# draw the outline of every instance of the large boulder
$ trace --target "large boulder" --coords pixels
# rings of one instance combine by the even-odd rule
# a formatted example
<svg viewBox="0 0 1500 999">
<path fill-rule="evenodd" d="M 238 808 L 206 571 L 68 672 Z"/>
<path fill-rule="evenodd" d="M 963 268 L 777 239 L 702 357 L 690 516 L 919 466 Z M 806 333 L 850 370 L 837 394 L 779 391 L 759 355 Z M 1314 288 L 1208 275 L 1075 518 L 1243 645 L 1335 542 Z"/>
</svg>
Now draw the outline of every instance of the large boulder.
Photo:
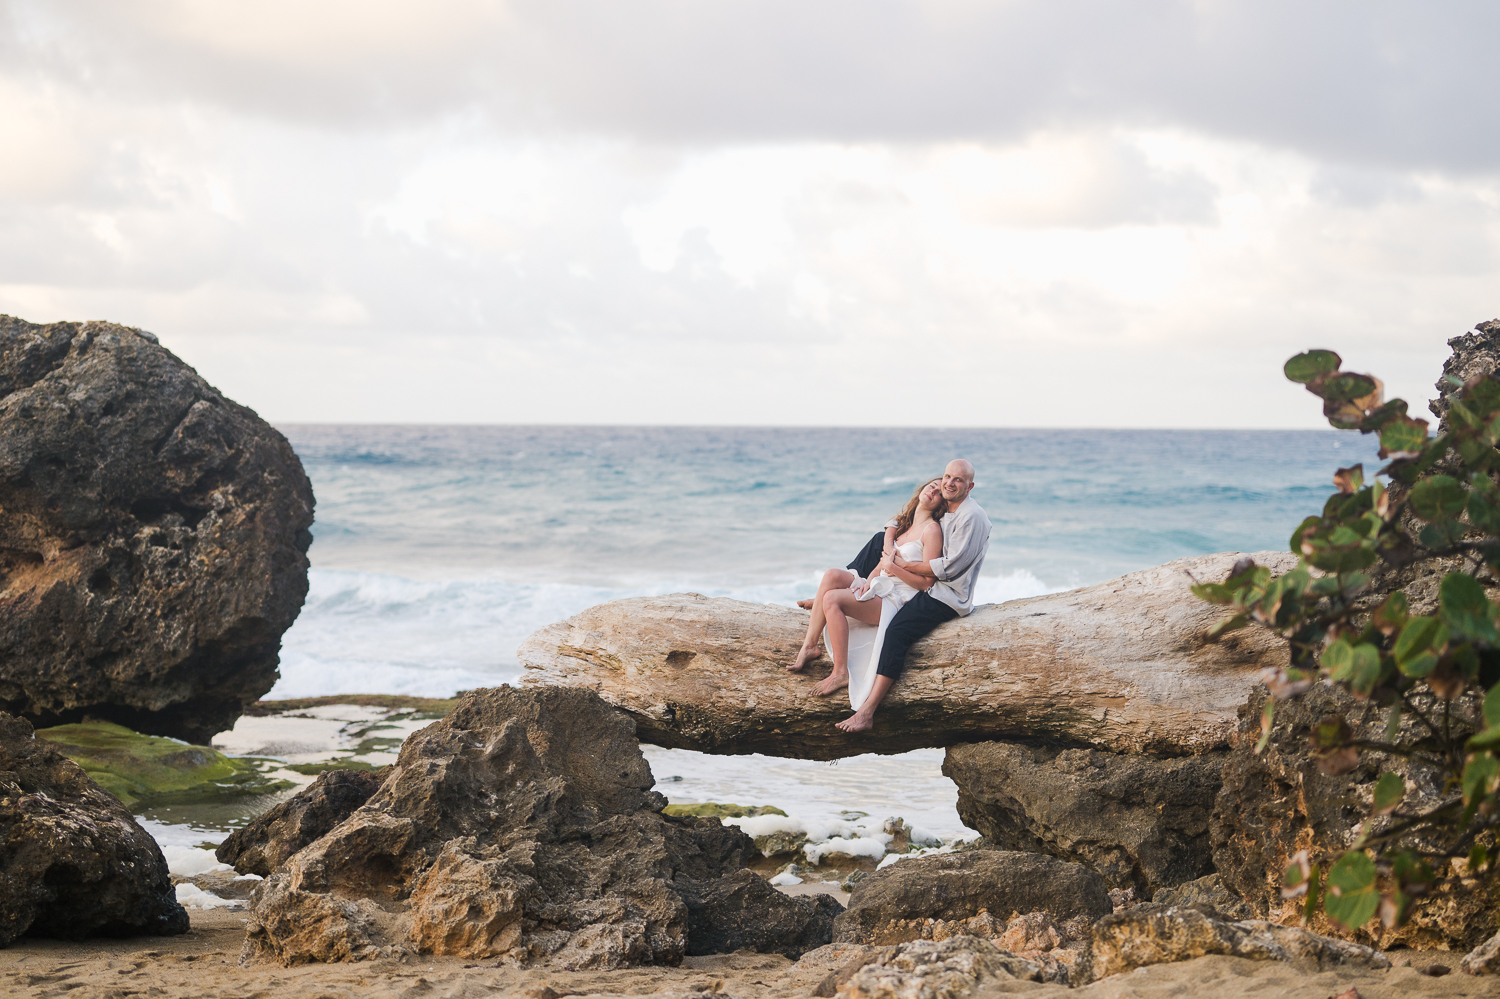
<svg viewBox="0 0 1500 999">
<path fill-rule="evenodd" d="M 1082 866 L 1035 853 L 976 850 L 902 860 L 857 881 L 845 912 L 834 922 L 835 941 L 882 945 L 922 939 L 924 924 L 931 922 L 964 922 L 986 913 L 1002 930 L 1012 913 L 1046 912 L 1059 921 L 1079 917 L 1098 918 L 1114 910 L 1101 876 Z"/>
<path fill-rule="evenodd" d="M 633 716 L 643 742 L 715 753 L 748 753 L 828 759 L 875 751 L 888 753 L 994 739 L 1035 740 L 1125 752 L 1177 755 L 1225 748 L 1237 714 L 1259 670 L 1288 662 L 1285 642 L 1260 630 L 1237 631 L 1218 643 L 1204 638 L 1223 610 L 1191 596 L 1191 579 L 1222 579 L 1241 554 L 1228 553 L 1179 560 L 1083 589 L 978 607 L 970 616 L 945 623 L 913 647 L 906 672 L 882 706 L 873 731 L 849 736 L 833 726 L 850 713 L 846 696 L 810 697 L 811 682 L 829 671 L 824 663 L 799 676 L 787 672 L 808 625 L 807 613 L 788 608 L 687 594 L 617 600 L 534 632 L 517 650 L 529 685 L 563 685 L 590 688 Z M 1295 555 L 1261 551 L 1254 559 L 1281 573 L 1296 566 Z"/>
<path fill-rule="evenodd" d="M 1111 887 L 1134 887 L 1137 897 L 1149 898 L 1156 889 L 1194 880 L 1214 871 L 1209 831 L 1212 802 L 1219 789 L 1223 752 L 1172 758 L 1115 754 L 1097 750 L 986 742 L 949 747 L 942 771 L 959 786 L 958 813 L 967 826 L 979 831 L 998 849 L 1038 852 L 1085 864 L 1100 873 Z"/>
<path fill-rule="evenodd" d="M 1279 922 L 1297 922 L 1304 900 L 1281 898 L 1284 870 L 1299 851 L 1306 850 L 1324 872 L 1332 860 L 1355 842 L 1368 816 L 1375 783 L 1383 770 L 1401 774 L 1407 789 L 1404 807 L 1421 812 L 1447 798 L 1442 772 L 1420 763 L 1364 753 L 1355 768 L 1337 776 L 1323 773 L 1309 747 L 1311 729 L 1331 713 L 1345 714 L 1358 738 L 1383 742 L 1384 713 L 1336 688 L 1319 683 L 1302 696 L 1278 703 L 1271 737 L 1263 752 L 1255 753 L 1267 690 L 1258 687 L 1245 706 L 1236 746 L 1228 755 L 1211 823 L 1214 863 L 1224 885 L 1243 898 L 1258 914 Z M 1494 913 L 1500 908 L 1500 885 L 1492 874 L 1479 875 L 1444 863 L 1430 892 L 1413 903 L 1407 924 L 1379 935 L 1378 945 L 1469 951 L 1495 931 Z M 1364 929 L 1350 934 L 1320 912 L 1312 925 L 1319 933 L 1377 943 Z M 1409 715 L 1402 720 L 1402 739 L 1415 738 L 1416 719 Z M 1458 704 L 1455 718 L 1477 716 L 1478 704 Z M 1422 849 L 1439 850 L 1447 845 L 1435 841 L 1414 843 Z M 1428 714 L 1443 714 L 1430 700 L 1423 707 Z"/>
<path fill-rule="evenodd" d="M 387 772 L 383 767 L 380 771 L 338 769 L 325 771 L 309 786 L 263 813 L 246 826 L 232 833 L 215 851 L 218 860 L 235 868 L 238 873 L 267 876 L 294 854 L 343 822 L 378 790 Z"/>
<path fill-rule="evenodd" d="M 681 874 L 674 883 L 688 910 L 687 956 L 734 952 L 743 949 L 766 953 L 778 953 L 796 961 L 807 951 L 831 943 L 834 919 L 845 910 L 831 895 L 821 894 L 798 898 L 781 892 L 751 870 L 740 870 L 711 882 L 697 883 Z"/>
<path fill-rule="evenodd" d="M 750 838 L 712 818 L 667 817 L 629 719 L 588 691 L 556 687 L 523 691 L 506 687 L 470 693 L 444 719 L 409 737 L 381 788 L 345 820 L 286 860 L 252 895 L 245 955 L 291 964 L 413 952 L 594 968 L 678 963 L 686 952 L 688 909 L 674 883 L 679 875 L 700 884 L 739 870 L 756 851 Z"/>
<path fill-rule="evenodd" d="M 0 707 L 46 726 L 94 716 L 144 732 L 205 744 L 276 683 L 281 635 L 295 619 L 306 593 L 313 496 L 307 477 L 286 439 L 248 409 L 225 398 L 148 333 L 106 322 L 33 324 L 0 315 Z"/>
<path fill-rule="evenodd" d="M 34 739 L 31 726 L 24 720 L 0 712 L 0 947 L 26 934 L 78 940 L 89 936 L 174 935 L 188 931 L 188 915 L 177 901 L 161 849 L 118 800 L 89 779 L 84 771 L 43 741 Z"/>
</svg>

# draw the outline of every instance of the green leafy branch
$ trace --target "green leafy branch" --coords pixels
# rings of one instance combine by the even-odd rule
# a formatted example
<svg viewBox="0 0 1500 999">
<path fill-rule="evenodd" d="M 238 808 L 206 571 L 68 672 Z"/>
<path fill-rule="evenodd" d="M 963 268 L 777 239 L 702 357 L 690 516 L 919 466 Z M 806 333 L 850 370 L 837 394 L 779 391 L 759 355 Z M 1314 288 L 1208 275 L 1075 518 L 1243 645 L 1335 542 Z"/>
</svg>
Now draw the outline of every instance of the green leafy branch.
<svg viewBox="0 0 1500 999">
<path fill-rule="evenodd" d="M 1269 629 L 1289 642 L 1289 667 L 1269 669 L 1261 676 L 1270 691 L 1255 752 L 1264 751 L 1274 728 L 1276 703 L 1300 696 L 1319 681 L 1332 682 L 1387 716 L 1382 739 L 1359 738 L 1343 714 L 1330 714 L 1313 727 L 1308 743 L 1321 771 L 1334 776 L 1354 770 L 1367 751 L 1434 767 L 1445 780 L 1443 800 L 1424 809 L 1403 810 L 1408 788 L 1397 772 L 1381 773 L 1358 840 L 1331 863 L 1324 878 L 1305 850 L 1286 868 L 1283 897 L 1303 897 L 1308 919 L 1321 907 L 1332 918 L 1352 930 L 1378 917 L 1387 928 L 1406 922 L 1413 901 L 1432 889 L 1438 867 L 1458 861 L 1474 872 L 1500 865 L 1500 848 L 1490 849 L 1488 832 L 1500 816 L 1500 608 L 1485 592 L 1500 564 L 1500 450 L 1500 380 L 1482 375 L 1454 385 L 1446 432 L 1429 437 L 1429 422 L 1408 416 L 1404 400 L 1384 401 L 1379 379 L 1341 370 L 1341 358 L 1330 350 L 1311 350 L 1289 359 L 1284 373 L 1322 399 L 1324 414 L 1334 428 L 1378 434 L 1384 465 L 1367 484 L 1363 465 L 1338 469 L 1322 513 L 1305 518 L 1291 534 L 1290 549 L 1300 556 L 1297 568 L 1279 576 L 1248 558 L 1238 561 L 1223 582 L 1194 584 L 1195 596 L 1229 609 L 1210 636 L 1250 626 Z M 1391 570 L 1438 560 L 1455 564 L 1440 580 L 1435 614 L 1412 614 L 1405 592 L 1394 589 L 1378 602 L 1369 592 L 1380 562 Z"/>
</svg>

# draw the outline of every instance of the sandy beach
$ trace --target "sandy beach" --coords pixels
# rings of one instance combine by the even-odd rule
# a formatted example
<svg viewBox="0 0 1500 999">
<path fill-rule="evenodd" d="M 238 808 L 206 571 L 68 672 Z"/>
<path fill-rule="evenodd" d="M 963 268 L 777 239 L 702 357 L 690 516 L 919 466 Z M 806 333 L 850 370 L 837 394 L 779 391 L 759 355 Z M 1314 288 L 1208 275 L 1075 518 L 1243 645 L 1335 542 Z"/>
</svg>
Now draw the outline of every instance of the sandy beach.
<svg viewBox="0 0 1500 999">
<path fill-rule="evenodd" d="M 819 961 L 816 951 L 797 963 L 779 956 L 747 953 L 688 958 L 677 968 L 637 968 L 598 972 L 492 967 L 458 959 L 389 960 L 285 968 L 266 963 L 239 964 L 244 915 L 235 909 L 191 912 L 192 930 L 181 937 L 90 940 L 76 943 L 28 938 L 0 952 L 0 994 L 31 999 L 150 996 L 154 999 L 369 997 L 460 999 L 494 995 L 544 997 L 688 996 L 803 997 L 811 995 L 837 961 Z M 1472 977 L 1457 970 L 1458 954 L 1398 952 L 1392 958 L 1421 968 L 1437 962 L 1453 969 L 1449 975 L 1431 978 L 1403 965 L 1386 972 L 1336 971 L 1308 974 L 1285 964 L 1212 956 L 1146 968 L 1078 988 L 1014 981 L 991 984 L 972 993 L 974 997 L 1023 994 L 1041 999 L 1166 999 L 1173 996 L 1218 999 L 1245 996 L 1327 999 L 1355 988 L 1361 998 L 1500 996 L 1500 980 Z"/>
</svg>

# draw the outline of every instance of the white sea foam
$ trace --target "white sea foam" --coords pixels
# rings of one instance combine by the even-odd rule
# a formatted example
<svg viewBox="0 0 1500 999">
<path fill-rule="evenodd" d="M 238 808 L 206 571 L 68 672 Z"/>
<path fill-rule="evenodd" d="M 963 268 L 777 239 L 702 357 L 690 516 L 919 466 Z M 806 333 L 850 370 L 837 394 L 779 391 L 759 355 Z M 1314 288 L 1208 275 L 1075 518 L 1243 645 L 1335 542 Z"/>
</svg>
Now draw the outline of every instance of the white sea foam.
<svg viewBox="0 0 1500 999">
<path fill-rule="evenodd" d="M 232 870 L 232 866 L 218 862 L 215 851 L 196 847 L 170 844 L 162 846 L 162 851 L 167 862 L 170 873 L 181 877 L 190 877 L 212 872 L 227 872 Z"/>
<path fill-rule="evenodd" d="M 809 863 L 816 865 L 827 855 L 837 854 L 878 860 L 886 856 L 887 848 L 892 837 L 888 834 L 880 833 L 866 837 L 852 838 L 838 837 L 804 847 L 804 853 Z"/>
<path fill-rule="evenodd" d="M 200 888 L 189 882 L 182 882 L 175 886 L 175 897 L 184 908 L 204 910 L 226 907 L 231 908 L 243 908 L 244 904 L 241 900 L 225 899 Z"/>
</svg>

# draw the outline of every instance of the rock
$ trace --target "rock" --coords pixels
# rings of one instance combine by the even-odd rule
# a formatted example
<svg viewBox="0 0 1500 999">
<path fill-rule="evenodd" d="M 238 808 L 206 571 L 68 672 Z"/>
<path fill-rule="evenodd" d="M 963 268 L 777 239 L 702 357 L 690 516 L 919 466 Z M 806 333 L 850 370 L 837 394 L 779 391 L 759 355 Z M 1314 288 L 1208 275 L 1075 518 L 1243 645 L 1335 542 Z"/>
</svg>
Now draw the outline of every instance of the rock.
<svg viewBox="0 0 1500 999">
<path fill-rule="evenodd" d="M 1164 888 L 1156 892 L 1151 901 L 1152 907 L 1167 908 L 1193 908 L 1215 918 L 1226 920 L 1242 920 L 1254 918 L 1255 913 L 1245 900 L 1225 887 L 1219 875 L 1213 874 L 1172 888 Z"/>
<path fill-rule="evenodd" d="M 863 965 L 839 989 L 838 994 L 846 999 L 958 999 L 990 981 L 1024 980 L 1041 981 L 1041 970 L 1033 963 L 1002 951 L 988 941 L 974 937 L 960 936 L 940 941 L 913 941 L 896 946 L 891 952 Z"/>
<path fill-rule="evenodd" d="M 1456 386 L 1448 379 L 1453 378 L 1460 384 L 1477 375 L 1488 375 L 1500 370 L 1500 318 L 1477 324 L 1473 331 L 1448 340 L 1452 353 L 1444 364 L 1442 376 L 1434 386 L 1440 395 L 1429 403 L 1429 410 L 1440 419 L 1439 431 L 1447 431 L 1446 418 Z"/>
<path fill-rule="evenodd" d="M 727 803 L 670 804 L 663 810 L 663 814 L 673 816 L 689 816 L 723 818 L 738 818 L 766 815 L 787 816 L 786 812 L 773 806 L 744 806 Z"/>
<path fill-rule="evenodd" d="M 912 648 L 906 673 L 883 704 L 872 733 L 847 736 L 832 725 L 850 713 L 846 697 L 811 697 L 811 677 L 786 672 L 808 624 L 805 611 L 688 594 L 628 599 L 600 605 L 532 634 L 517 652 L 527 672 L 522 685 L 564 685 L 591 688 L 634 717 L 643 742 L 715 753 L 750 753 L 829 760 L 878 749 L 887 753 L 993 739 L 1032 739 L 1125 752 L 1194 753 L 1226 747 L 1236 715 L 1259 670 L 1288 661 L 1284 641 L 1256 629 L 1237 632 L 1217 644 L 1202 637 L 1222 611 L 1191 596 L 1189 570 L 1200 580 L 1223 579 L 1239 553 L 1183 559 L 1087 588 L 977 608 L 969 617 L 947 622 Z M 1296 566 L 1295 556 L 1265 551 L 1254 558 L 1282 572 Z"/>
<path fill-rule="evenodd" d="M 1267 691 L 1258 687 L 1244 708 L 1237 744 L 1227 757 L 1211 823 L 1214 863 L 1225 888 L 1244 898 L 1256 914 L 1282 923 L 1298 921 L 1303 899 L 1282 900 L 1280 892 L 1285 870 L 1298 850 L 1309 849 L 1312 861 L 1326 871 L 1331 860 L 1353 844 L 1367 816 L 1375 782 L 1386 769 L 1401 774 L 1408 790 L 1402 808 L 1420 812 L 1444 800 L 1441 772 L 1423 765 L 1365 753 L 1354 770 L 1339 776 L 1323 775 L 1308 748 L 1308 732 L 1329 713 L 1344 712 L 1359 739 L 1383 740 L 1384 712 L 1366 710 L 1366 704 L 1338 689 L 1321 683 L 1304 694 L 1278 704 L 1271 740 L 1262 754 L 1253 752 Z M 1466 951 L 1478 945 L 1493 929 L 1493 914 L 1500 906 L 1500 885 L 1493 876 L 1478 877 L 1443 864 L 1431 891 L 1413 903 L 1407 924 L 1380 934 L 1378 945 Z M 1310 928 L 1330 936 L 1373 942 L 1366 929 L 1348 933 L 1319 912 Z M 1479 704 L 1454 703 L 1454 718 L 1478 716 Z M 1413 737 L 1414 717 L 1402 720 L 1403 738 Z M 1442 843 L 1418 840 L 1415 846 L 1435 851 Z"/>
<path fill-rule="evenodd" d="M 44 741 L 34 739 L 30 723 L 0 712 L 0 947 L 26 934 L 76 940 L 91 936 L 176 935 L 189 929 L 187 913 L 177 901 L 161 848 L 116 798 L 89 779 L 85 772 Z"/>
<path fill-rule="evenodd" d="M 925 921 L 954 921 L 989 916 L 996 929 L 984 935 L 999 935 L 1009 914 L 1046 911 L 1059 920 L 1082 916 L 1097 918 L 1113 911 L 1102 878 L 1085 867 L 1038 854 L 994 851 L 970 851 L 906 859 L 875 872 L 855 885 L 846 911 L 834 922 L 835 941 L 871 944 L 892 944 L 920 938 Z"/>
<path fill-rule="evenodd" d="M 1302 929 L 1262 921 L 1224 922 L 1193 909 L 1170 909 L 1154 911 L 1130 910 L 1105 917 L 1093 925 L 1092 968 L 1096 980 L 1146 966 L 1181 961 L 1212 954 L 1290 962 L 1311 972 L 1338 966 L 1353 966 L 1384 970 L 1391 966 L 1383 954 L 1363 946 L 1321 936 Z"/>
<path fill-rule="evenodd" d="M 410 736 L 380 789 L 344 821 L 288 859 L 253 892 L 244 956 L 294 964 L 416 952 L 585 968 L 678 963 L 686 951 L 688 909 L 672 884 L 679 877 L 711 882 L 742 867 L 755 848 L 746 835 L 711 818 L 662 816 L 665 798 L 651 790 L 652 774 L 636 742 L 631 721 L 589 691 L 561 688 L 521 690 L 503 687 L 471 692 L 443 719 Z"/>
<path fill-rule="evenodd" d="M 687 954 L 692 956 L 732 952 L 742 949 L 765 953 L 778 953 L 797 961 L 806 951 L 831 943 L 833 921 L 845 908 L 827 894 L 798 897 L 784 895 L 752 871 L 742 870 L 710 882 L 696 882 L 682 875 L 674 883 L 687 908 L 688 922 Z"/>
<path fill-rule="evenodd" d="M 372 771 L 335 769 L 323 772 L 311 785 L 260 815 L 248 825 L 234 832 L 216 849 L 219 862 L 232 865 L 239 874 L 269 875 L 292 855 L 331 830 L 346 819 L 376 792 L 388 773 L 388 768 Z"/>
<path fill-rule="evenodd" d="M 1214 871 L 1209 826 L 1213 800 L 1219 788 L 1224 753 L 1168 758 L 999 742 L 952 745 L 946 755 L 942 771 L 959 786 L 958 810 L 964 824 L 981 832 L 997 849 L 1044 853 L 1084 864 L 1099 872 L 1111 887 L 1132 887 L 1144 898 L 1159 888 L 1193 880 Z"/>
<path fill-rule="evenodd" d="M 806 952 L 789 971 L 793 976 L 815 971 L 826 971 L 825 975 L 813 991 L 813 995 L 824 999 L 835 996 L 839 988 L 858 970 L 893 951 L 895 947 L 877 947 L 865 945 L 844 943 L 830 943 Z"/>
<path fill-rule="evenodd" d="M 1464 956 L 1460 963 L 1461 970 L 1474 975 L 1486 975 L 1500 973 L 1500 933 L 1497 933 Z"/>
<path fill-rule="evenodd" d="M 235 796 L 274 793 L 292 788 L 290 781 L 267 778 L 251 761 L 227 757 L 210 747 L 189 745 L 164 737 L 144 735 L 113 723 L 93 721 L 37 730 L 36 735 L 83 768 L 92 780 L 130 806 L 139 808 L 213 801 Z"/>
<path fill-rule="evenodd" d="M 286 439 L 252 412 L 226 399 L 146 332 L 106 323 L 35 324 L 0 316 L 0 707 L 45 727 L 95 717 L 140 731 L 206 744 L 277 680 L 280 637 L 299 612 L 306 592 L 313 496 L 306 475 Z"/>
</svg>

